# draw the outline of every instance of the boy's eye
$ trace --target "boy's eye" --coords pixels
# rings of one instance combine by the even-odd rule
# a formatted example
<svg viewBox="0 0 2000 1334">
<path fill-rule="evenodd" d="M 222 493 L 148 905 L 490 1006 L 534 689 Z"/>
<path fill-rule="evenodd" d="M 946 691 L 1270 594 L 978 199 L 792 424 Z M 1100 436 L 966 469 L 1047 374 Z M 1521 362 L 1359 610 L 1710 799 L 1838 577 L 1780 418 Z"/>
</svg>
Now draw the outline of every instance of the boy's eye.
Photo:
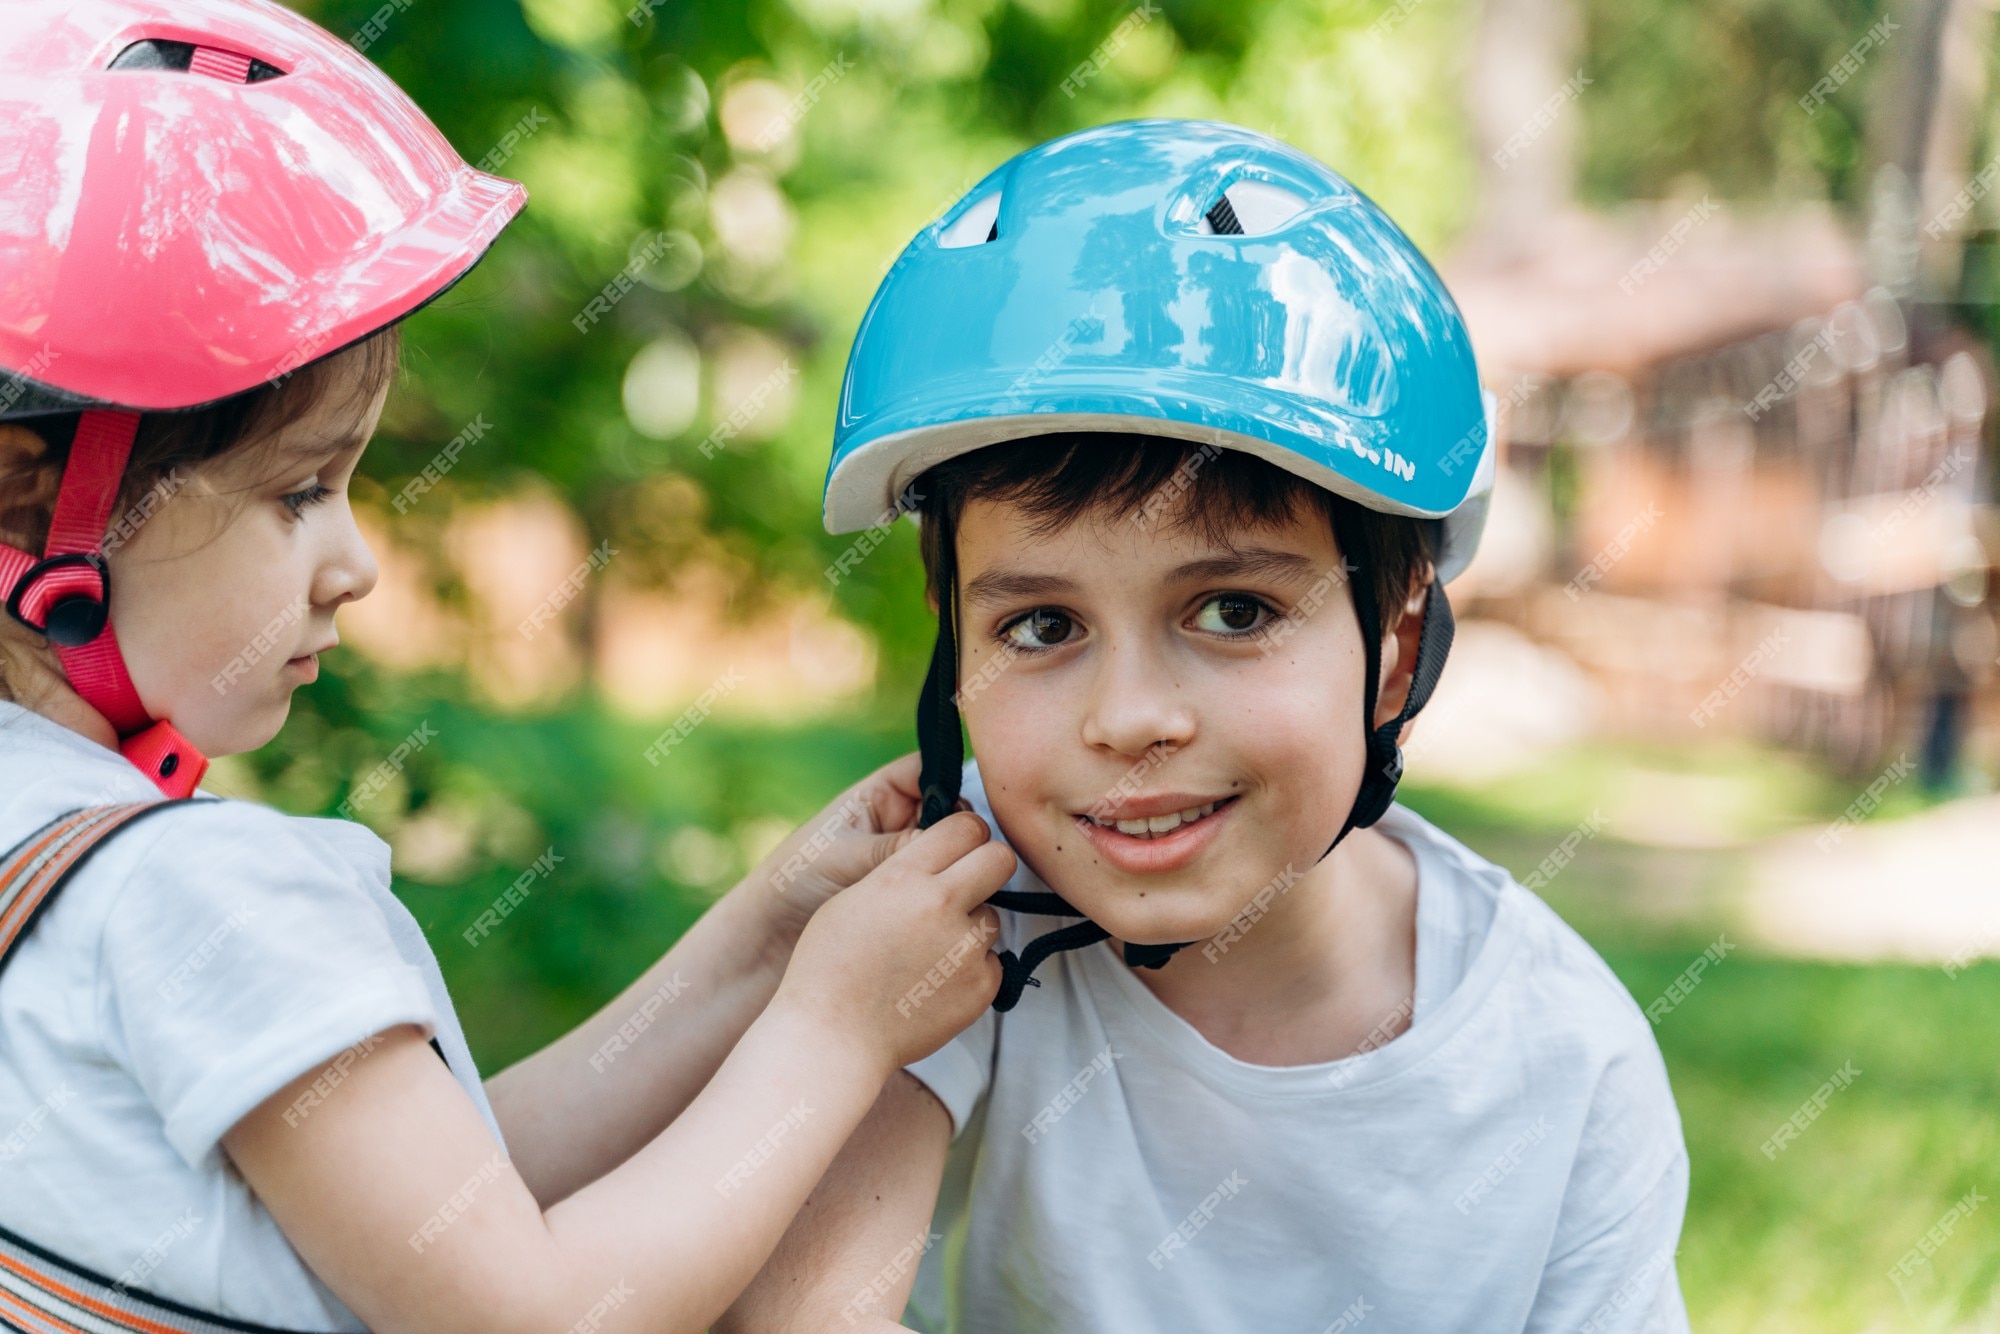
<svg viewBox="0 0 2000 1334">
<path fill-rule="evenodd" d="M 1002 639 L 1017 648 L 1031 650 L 1054 647 L 1068 639 L 1074 627 L 1073 619 L 1062 611 L 1050 608 L 1038 608 L 1007 625 L 1002 631 Z"/>
<path fill-rule="evenodd" d="M 1197 628 L 1207 632 L 1225 635 L 1243 634 L 1262 628 L 1271 614 L 1271 608 L 1261 600 L 1246 594 L 1220 594 L 1205 601 L 1197 611 L 1194 624 Z"/>
<path fill-rule="evenodd" d="M 283 504 L 295 515 L 330 496 L 332 492 L 315 480 L 301 490 L 283 495 L 280 499 Z"/>
</svg>

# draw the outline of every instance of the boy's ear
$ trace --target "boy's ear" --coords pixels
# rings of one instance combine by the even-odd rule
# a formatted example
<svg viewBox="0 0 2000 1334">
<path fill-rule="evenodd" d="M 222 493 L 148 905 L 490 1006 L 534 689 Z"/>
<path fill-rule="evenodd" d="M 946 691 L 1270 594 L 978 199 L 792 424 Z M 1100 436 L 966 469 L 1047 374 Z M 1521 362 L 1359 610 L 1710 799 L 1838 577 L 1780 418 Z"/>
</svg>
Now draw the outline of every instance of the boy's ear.
<svg viewBox="0 0 2000 1334">
<path fill-rule="evenodd" d="M 1377 705 L 1370 731 L 1392 720 L 1403 709 L 1412 682 L 1429 590 L 1435 576 L 1432 568 L 1399 608 L 1393 625 L 1384 632 L 1381 647 L 1380 682 Z M 1414 723 L 1413 719 L 1401 731 L 1398 742 Z"/>
</svg>

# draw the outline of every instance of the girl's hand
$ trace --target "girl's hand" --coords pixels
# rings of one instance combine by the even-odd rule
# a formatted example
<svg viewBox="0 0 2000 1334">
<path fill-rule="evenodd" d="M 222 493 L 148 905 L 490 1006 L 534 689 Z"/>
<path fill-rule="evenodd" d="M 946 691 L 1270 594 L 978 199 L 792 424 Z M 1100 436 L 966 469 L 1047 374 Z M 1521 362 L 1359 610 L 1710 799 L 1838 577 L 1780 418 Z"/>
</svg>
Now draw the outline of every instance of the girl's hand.
<svg viewBox="0 0 2000 1334">
<path fill-rule="evenodd" d="M 809 1017 L 860 1043 L 884 1062 L 881 1076 L 932 1053 L 975 1020 L 997 993 L 1002 969 L 992 951 L 999 941 L 998 913 L 983 901 L 1004 885 L 1016 868 L 1016 857 L 1005 844 L 992 839 L 986 822 L 974 813 L 958 812 L 910 838 L 908 844 L 818 912 L 806 929 L 770 1008 Z"/>
<path fill-rule="evenodd" d="M 745 878 L 742 889 L 759 900 L 770 926 L 773 948 L 786 958 L 815 911 L 831 897 L 862 879 L 911 839 L 920 809 L 920 757 L 913 752 L 887 764 L 836 797 L 823 810 L 792 833 Z"/>
<path fill-rule="evenodd" d="M 920 767 L 916 754 L 887 765 L 843 793 L 788 838 L 704 915 L 654 966 L 561 1040 L 486 1082 L 512 1156 L 536 1197 L 546 1208 L 605 1176 L 658 1135 L 696 1099 L 774 996 L 804 927 L 827 901 L 874 870 L 915 833 Z M 685 991 L 701 1000 L 678 1003 L 662 1018 L 672 1037 L 635 1039 L 634 1016 L 661 1013 L 662 999 Z"/>
</svg>

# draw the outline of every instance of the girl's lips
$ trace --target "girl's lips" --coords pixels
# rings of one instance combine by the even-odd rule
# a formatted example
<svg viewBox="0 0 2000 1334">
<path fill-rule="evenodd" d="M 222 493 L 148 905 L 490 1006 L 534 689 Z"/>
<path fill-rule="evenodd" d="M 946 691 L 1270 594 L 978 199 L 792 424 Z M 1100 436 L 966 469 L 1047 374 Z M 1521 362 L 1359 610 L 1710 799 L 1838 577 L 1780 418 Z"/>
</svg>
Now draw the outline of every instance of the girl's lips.
<svg viewBox="0 0 2000 1334">
<path fill-rule="evenodd" d="M 1221 802 L 1210 815 L 1162 834 L 1141 838 L 1101 825 L 1082 815 L 1072 816 L 1073 821 L 1104 859 L 1117 869 L 1135 874 L 1154 874 L 1178 870 L 1190 862 L 1219 835 L 1222 823 L 1232 817 L 1237 798 L 1232 796 Z"/>
<path fill-rule="evenodd" d="M 319 670 L 318 652 L 314 652 L 290 659 L 286 662 L 286 667 L 300 672 L 307 683 L 316 681 Z"/>
</svg>

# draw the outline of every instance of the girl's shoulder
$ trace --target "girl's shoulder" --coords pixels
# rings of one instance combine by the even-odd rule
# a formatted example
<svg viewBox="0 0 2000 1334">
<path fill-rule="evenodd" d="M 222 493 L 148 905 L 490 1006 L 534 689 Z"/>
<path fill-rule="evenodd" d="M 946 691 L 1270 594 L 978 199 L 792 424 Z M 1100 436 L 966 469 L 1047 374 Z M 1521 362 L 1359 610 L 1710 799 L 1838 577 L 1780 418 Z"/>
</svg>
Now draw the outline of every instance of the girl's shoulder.
<svg viewBox="0 0 2000 1334">
<path fill-rule="evenodd" d="M 350 968 L 369 961 L 400 965 L 404 960 L 392 939 L 384 907 L 391 902 L 389 850 L 370 830 L 344 822 L 291 816 L 249 800 L 202 798 L 158 810 L 108 838 L 77 871 L 39 927 L 54 948 L 72 950 L 77 966 L 170 999 L 187 987 L 191 973 L 214 967 L 241 974 Z"/>
<path fill-rule="evenodd" d="M 412 1023 L 428 1034 L 437 1029 L 440 1006 L 415 945 L 400 938 L 393 916 L 408 917 L 389 894 L 386 848 L 367 830 L 295 817 L 246 801 L 199 800 L 155 813 L 97 849 L 36 924 L 0 977 L 0 1031 L 38 1011 L 37 1027 L 64 1034 L 68 1050 L 90 1052 L 129 1075 L 163 1123 L 164 1135 L 190 1167 L 204 1167 L 228 1127 L 293 1077 L 393 1026 Z"/>
<path fill-rule="evenodd" d="M 84 1218 L 90 1201 L 115 1214 L 133 1198 L 162 1202 L 161 1217 L 226 1198 L 224 1215 L 243 1222 L 250 1207 L 218 1147 L 229 1128 L 292 1081 L 350 1049 L 365 1055 L 376 1035 L 402 1024 L 435 1033 L 448 1004 L 415 924 L 388 891 L 388 850 L 371 831 L 342 822 L 289 816 L 252 801 L 204 798 L 154 811 L 100 843 L 26 932 L 0 975 L 0 1125 L 40 1125 L 32 1141 L 16 1145 L 34 1186 L 0 1210 L 0 1220 L 110 1273 L 131 1259 L 149 1236 L 106 1235 L 101 1218 Z M 157 800 L 158 792 L 114 753 L 0 718 L 0 852 L 54 819 L 80 807 Z M 40 764 L 39 777 L 22 775 L 23 763 Z"/>
<path fill-rule="evenodd" d="M 353 822 L 288 815 L 258 802 L 205 795 L 146 815 L 145 819 L 108 836 L 63 891 L 63 899 L 102 899 L 141 877 L 157 891 L 170 885 L 202 898 L 231 893 L 283 892 L 289 887 L 313 886 L 324 892 L 389 886 L 389 849 L 375 833 Z M 0 858 L 21 851 L 36 832 L 58 818 L 89 808 L 160 801 L 154 786 L 120 755 L 16 705 L 0 701 Z"/>
</svg>

